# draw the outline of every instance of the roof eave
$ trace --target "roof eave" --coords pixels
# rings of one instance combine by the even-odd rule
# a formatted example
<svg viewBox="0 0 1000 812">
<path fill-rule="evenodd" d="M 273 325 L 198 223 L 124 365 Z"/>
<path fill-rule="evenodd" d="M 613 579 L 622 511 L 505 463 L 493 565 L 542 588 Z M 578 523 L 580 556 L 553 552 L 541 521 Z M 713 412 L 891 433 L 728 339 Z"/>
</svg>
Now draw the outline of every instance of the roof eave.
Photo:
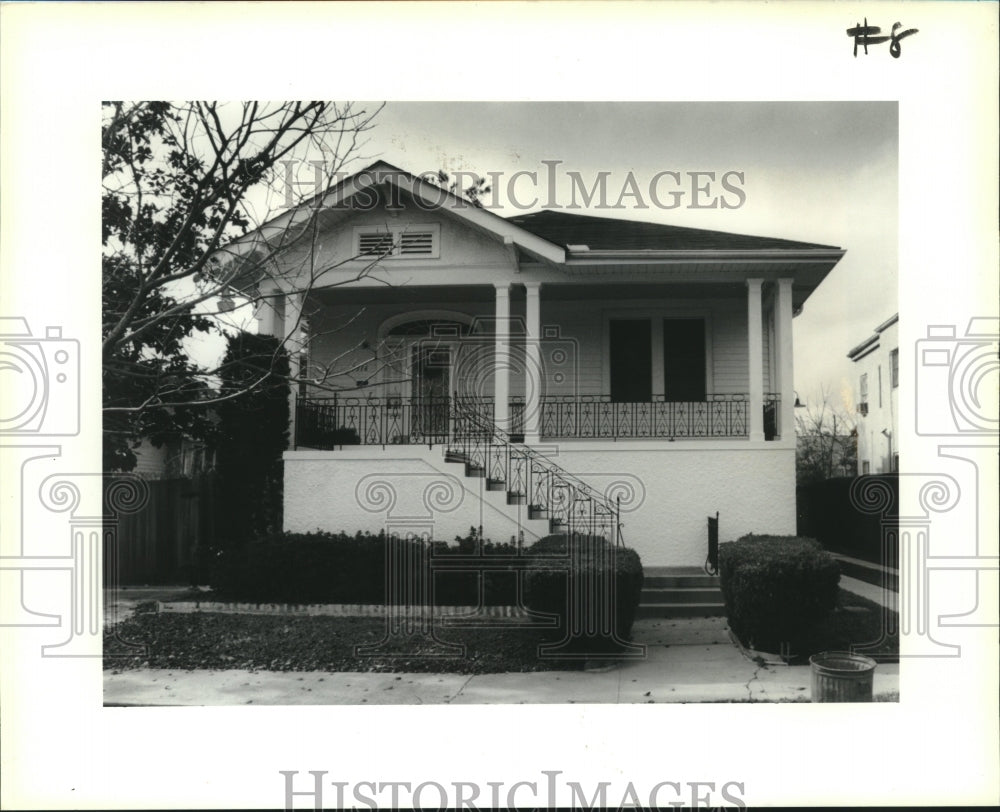
<svg viewBox="0 0 1000 812">
<path fill-rule="evenodd" d="M 859 360 L 873 350 L 877 348 L 879 337 L 876 333 L 850 350 L 847 356 L 850 360 L 855 361 Z"/>
<path fill-rule="evenodd" d="M 662 261 L 668 263 L 672 261 L 688 263 L 693 262 L 743 261 L 758 262 L 764 261 L 789 263 L 827 261 L 836 264 L 847 252 L 843 249 L 824 249 L 699 249 L 665 250 L 646 249 L 638 250 L 612 250 L 608 249 L 567 252 L 566 264 L 589 264 L 596 260 L 611 262 L 646 260 Z"/>
<path fill-rule="evenodd" d="M 898 322 L 899 314 L 897 313 L 875 328 L 875 333 L 881 333 L 889 327 Z"/>
</svg>

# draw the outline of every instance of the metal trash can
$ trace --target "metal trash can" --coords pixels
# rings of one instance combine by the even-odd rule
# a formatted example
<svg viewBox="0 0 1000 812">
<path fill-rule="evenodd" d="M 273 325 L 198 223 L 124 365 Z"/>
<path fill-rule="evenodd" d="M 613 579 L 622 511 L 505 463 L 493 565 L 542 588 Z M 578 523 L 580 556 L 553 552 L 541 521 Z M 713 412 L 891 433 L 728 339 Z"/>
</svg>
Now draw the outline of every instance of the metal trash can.
<svg viewBox="0 0 1000 812">
<path fill-rule="evenodd" d="M 876 662 L 868 657 L 848 652 L 829 651 L 810 656 L 811 674 L 811 702 L 873 702 L 873 679 Z"/>
</svg>

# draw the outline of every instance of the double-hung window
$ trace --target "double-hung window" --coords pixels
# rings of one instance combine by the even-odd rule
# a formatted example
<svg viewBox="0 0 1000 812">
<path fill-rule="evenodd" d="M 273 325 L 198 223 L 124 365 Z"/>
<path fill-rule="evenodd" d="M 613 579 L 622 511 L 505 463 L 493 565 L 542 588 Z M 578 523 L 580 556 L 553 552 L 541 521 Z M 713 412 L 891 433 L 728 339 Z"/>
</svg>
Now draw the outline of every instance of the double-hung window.
<svg viewBox="0 0 1000 812">
<path fill-rule="evenodd" d="M 705 400 L 707 390 L 706 371 L 706 331 L 704 318 L 666 318 L 662 320 L 662 329 L 649 318 L 621 318 L 609 319 L 609 365 L 610 399 L 614 402 L 650 402 L 654 387 L 654 363 L 662 363 L 664 400 L 679 402 L 699 402 Z M 654 351 L 654 341 L 662 341 L 662 354 Z"/>
</svg>

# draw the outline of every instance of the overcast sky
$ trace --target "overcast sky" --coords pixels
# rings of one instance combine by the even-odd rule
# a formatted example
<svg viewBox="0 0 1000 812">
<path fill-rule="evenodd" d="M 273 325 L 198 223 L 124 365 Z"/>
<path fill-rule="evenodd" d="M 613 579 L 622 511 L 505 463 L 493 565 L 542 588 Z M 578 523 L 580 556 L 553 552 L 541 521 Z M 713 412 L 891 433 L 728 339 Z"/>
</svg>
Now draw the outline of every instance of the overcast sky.
<svg viewBox="0 0 1000 812">
<path fill-rule="evenodd" d="M 649 207 L 641 210 L 633 196 L 619 209 L 582 208 L 581 213 L 791 239 L 842 247 L 848 253 L 806 303 L 803 313 L 795 321 L 795 386 L 803 400 L 815 401 L 822 385 L 837 393 L 850 386 L 854 376 L 845 353 L 897 310 L 897 106 L 895 102 L 673 103 L 391 103 L 380 113 L 363 151 L 365 159 L 382 159 L 414 173 L 441 169 L 502 173 L 505 179 L 520 169 L 539 172 L 539 203 L 526 210 L 538 210 L 546 200 L 546 161 L 559 161 L 556 201 L 569 202 L 569 172 L 578 172 L 589 188 L 600 171 L 607 171 L 608 205 L 614 205 L 631 170 Z M 678 208 L 662 209 L 647 197 L 649 181 L 661 171 L 694 172 L 742 172 L 745 201 L 739 208 L 691 209 L 690 187 Z M 517 204 L 531 203 L 532 181 L 524 177 L 514 189 Z M 498 188 L 499 213 L 506 216 L 520 212 Z M 670 202 L 671 177 L 662 180 L 660 201 Z M 711 194 L 725 193 L 716 180 Z M 729 203 L 739 202 L 733 194 L 724 194 Z"/>
</svg>

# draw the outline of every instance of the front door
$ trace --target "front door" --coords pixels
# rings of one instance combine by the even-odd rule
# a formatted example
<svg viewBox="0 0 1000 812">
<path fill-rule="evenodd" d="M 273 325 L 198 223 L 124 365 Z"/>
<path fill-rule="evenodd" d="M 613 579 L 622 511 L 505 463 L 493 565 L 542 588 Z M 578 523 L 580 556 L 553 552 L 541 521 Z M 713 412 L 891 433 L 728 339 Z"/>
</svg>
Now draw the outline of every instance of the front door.
<svg viewBox="0 0 1000 812">
<path fill-rule="evenodd" d="M 412 425 L 414 434 L 424 438 L 432 437 L 447 438 L 448 434 L 451 353 L 449 347 L 439 345 L 429 346 L 423 342 L 413 345 L 411 358 L 413 389 L 412 406 L 413 410 Z"/>
</svg>

